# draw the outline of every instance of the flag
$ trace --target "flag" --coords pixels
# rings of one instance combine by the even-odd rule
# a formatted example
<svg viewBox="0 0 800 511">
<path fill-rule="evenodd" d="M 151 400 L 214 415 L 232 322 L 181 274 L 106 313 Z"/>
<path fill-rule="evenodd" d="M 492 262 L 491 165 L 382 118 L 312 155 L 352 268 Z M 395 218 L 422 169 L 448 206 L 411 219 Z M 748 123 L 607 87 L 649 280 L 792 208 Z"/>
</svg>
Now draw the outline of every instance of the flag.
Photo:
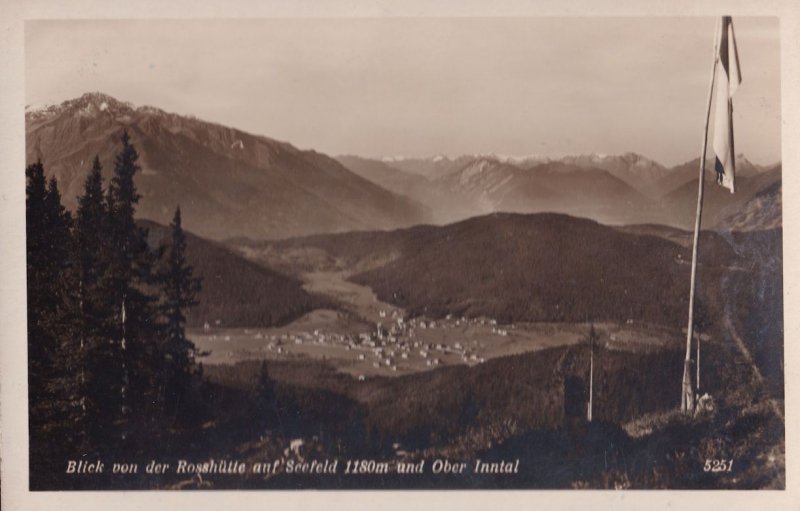
<svg viewBox="0 0 800 511">
<path fill-rule="evenodd" d="M 734 189 L 735 161 L 732 110 L 732 98 L 741 82 L 738 55 L 731 16 L 724 16 L 722 20 L 722 24 L 718 46 L 718 61 L 716 81 L 717 85 L 715 121 L 713 148 L 716 155 L 715 167 L 717 183 L 727 188 L 733 193 Z"/>
</svg>

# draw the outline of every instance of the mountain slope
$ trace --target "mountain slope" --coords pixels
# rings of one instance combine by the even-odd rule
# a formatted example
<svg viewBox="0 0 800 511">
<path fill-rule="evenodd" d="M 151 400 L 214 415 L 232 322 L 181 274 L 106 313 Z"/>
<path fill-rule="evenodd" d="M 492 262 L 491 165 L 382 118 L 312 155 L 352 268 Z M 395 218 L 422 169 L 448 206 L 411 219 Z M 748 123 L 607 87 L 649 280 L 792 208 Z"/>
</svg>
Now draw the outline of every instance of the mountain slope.
<svg viewBox="0 0 800 511">
<path fill-rule="evenodd" d="M 344 155 L 335 157 L 339 162 L 350 170 L 362 177 L 376 183 L 389 190 L 402 195 L 411 196 L 429 187 L 431 182 L 421 175 L 409 173 L 393 167 L 379 160 L 369 159 L 351 155 Z"/>
<path fill-rule="evenodd" d="M 719 214 L 722 218 L 717 225 L 718 230 L 735 231 L 760 231 L 778 228 L 782 227 L 782 184 L 780 180 L 758 192 L 754 197 L 738 207 L 725 209 Z"/>
<path fill-rule="evenodd" d="M 176 205 L 181 204 L 187 228 L 204 236 L 216 239 L 238 236 L 272 238 L 357 229 L 385 229 L 418 223 L 427 219 L 427 213 L 421 205 L 392 193 L 353 173 L 332 158 L 313 151 L 302 151 L 289 144 L 196 119 L 167 113 L 152 107 L 137 108 L 100 93 L 92 93 L 44 110 L 26 113 L 26 151 L 28 163 L 41 158 L 48 174 L 57 176 L 67 205 L 73 207 L 95 154 L 99 154 L 106 177 L 110 176 L 122 129 L 127 129 L 140 154 L 143 171 L 137 177 L 137 185 L 142 196 L 138 211 L 141 217 L 167 224 Z"/>
<path fill-rule="evenodd" d="M 703 227 L 710 227 L 715 225 L 726 217 L 742 209 L 746 203 L 768 188 L 776 186 L 780 189 L 781 175 L 781 165 L 777 165 L 769 170 L 752 176 L 737 177 L 735 194 L 716 184 L 710 172 L 706 177 L 706 183 L 703 202 Z M 683 228 L 692 228 L 695 220 L 696 210 L 698 181 L 696 177 L 663 197 L 662 204 L 674 224 Z"/>
<path fill-rule="evenodd" d="M 381 160 L 383 163 L 407 173 L 419 175 L 424 177 L 430 180 L 434 180 L 453 171 L 457 168 L 476 158 L 472 156 L 460 156 L 454 159 L 441 155 L 431 157 L 410 158 L 396 157 L 386 157 Z"/>
<path fill-rule="evenodd" d="M 622 180 L 645 195 L 652 197 L 658 197 L 660 189 L 658 183 L 670 172 L 664 166 L 639 154 L 629 152 L 621 155 L 600 155 L 594 154 L 590 155 L 568 156 L 561 159 L 562 163 L 574 165 L 586 168 L 593 168 L 605 170 L 615 177 Z"/>
<path fill-rule="evenodd" d="M 226 247 L 187 232 L 187 262 L 194 267 L 194 276 L 202 278 L 202 288 L 198 298 L 198 305 L 188 310 L 187 319 L 189 326 L 201 326 L 206 322 L 215 325 L 218 319 L 223 327 L 239 326 L 264 327 L 286 323 L 315 308 L 324 306 L 326 302 L 321 298 L 307 293 L 299 280 L 285 276 L 249 261 Z M 149 244 L 155 247 L 168 243 L 170 232 L 168 227 L 149 221 L 141 221 L 140 225 L 149 229 Z"/>
<path fill-rule="evenodd" d="M 340 163 L 360 176 L 373 182 L 385 189 L 423 204 L 430 212 L 432 222 L 437 223 L 446 223 L 475 215 L 475 209 L 471 207 L 468 200 L 459 194 L 440 186 L 438 182 L 429 179 L 420 174 L 410 172 L 403 170 L 383 161 L 346 155 L 336 157 Z"/>
<path fill-rule="evenodd" d="M 680 326 L 688 307 L 686 288 L 691 254 L 689 250 L 661 238 L 629 234 L 586 220 L 552 214 L 526 215 L 494 214 L 440 228 L 432 239 L 379 268 L 357 275 L 352 279 L 373 288 L 380 299 L 394 302 L 415 312 L 436 315 L 452 314 L 485 315 L 504 321 L 584 321 L 588 318 L 623 321 L 633 319 Z M 737 258 L 731 249 L 716 247 L 720 254 L 703 253 L 703 261 L 713 261 L 713 265 L 704 265 L 701 277 L 710 283 L 719 278 L 719 265 L 732 265 Z M 710 285 L 706 289 L 708 294 L 714 293 Z"/>
</svg>

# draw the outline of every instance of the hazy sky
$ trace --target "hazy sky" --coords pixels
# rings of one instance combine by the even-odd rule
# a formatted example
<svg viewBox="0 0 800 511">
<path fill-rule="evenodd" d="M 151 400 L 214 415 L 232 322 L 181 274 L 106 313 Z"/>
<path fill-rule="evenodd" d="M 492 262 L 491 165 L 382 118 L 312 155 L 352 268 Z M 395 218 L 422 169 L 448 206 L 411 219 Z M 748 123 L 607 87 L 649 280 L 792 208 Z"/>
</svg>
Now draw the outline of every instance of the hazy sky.
<svg viewBox="0 0 800 511">
<path fill-rule="evenodd" d="M 191 115 L 332 154 L 357 154 L 366 156 L 494 153 L 508 155 L 638 152 L 669 165 L 699 156 L 713 45 L 714 18 L 599 18 L 240 20 L 150 21 L 35 21 L 26 23 L 26 92 L 28 105 L 57 103 L 89 91 L 101 91 L 125 101 Z M 774 18 L 735 18 L 743 82 L 734 98 L 736 149 L 758 163 L 772 163 L 780 159 L 780 76 L 778 19 Z"/>
</svg>

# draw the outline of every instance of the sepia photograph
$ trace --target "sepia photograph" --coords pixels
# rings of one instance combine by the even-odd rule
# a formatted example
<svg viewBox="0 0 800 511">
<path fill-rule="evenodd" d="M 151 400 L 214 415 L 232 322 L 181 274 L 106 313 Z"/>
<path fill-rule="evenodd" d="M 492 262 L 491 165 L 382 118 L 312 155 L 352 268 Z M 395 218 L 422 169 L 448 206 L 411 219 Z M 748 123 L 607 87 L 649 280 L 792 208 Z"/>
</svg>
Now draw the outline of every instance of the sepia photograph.
<svg viewBox="0 0 800 511">
<path fill-rule="evenodd" d="M 7 171 L 24 190 L 24 339 L 27 466 L 18 466 L 30 492 L 277 490 L 786 490 L 787 481 L 784 301 L 781 21 L 777 16 L 720 13 L 688 16 L 336 17 L 165 19 L 25 19 L 24 31 L 24 166 Z"/>
</svg>

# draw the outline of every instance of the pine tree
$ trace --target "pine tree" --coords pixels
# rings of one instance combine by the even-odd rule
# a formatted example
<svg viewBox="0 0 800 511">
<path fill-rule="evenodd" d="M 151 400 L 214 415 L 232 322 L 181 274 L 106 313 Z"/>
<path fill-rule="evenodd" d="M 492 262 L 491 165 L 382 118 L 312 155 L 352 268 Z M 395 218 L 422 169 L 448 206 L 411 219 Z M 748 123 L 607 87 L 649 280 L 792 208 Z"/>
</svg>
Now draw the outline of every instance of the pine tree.
<svg viewBox="0 0 800 511">
<path fill-rule="evenodd" d="M 80 399 L 79 379 L 76 375 L 80 366 L 74 344 L 76 329 L 75 321 L 74 266 L 71 256 L 72 243 L 71 232 L 72 218 L 62 205 L 57 182 L 54 177 L 45 185 L 44 168 L 40 161 L 26 168 L 27 185 L 26 189 L 28 297 L 29 394 L 31 435 L 31 458 L 33 464 L 42 462 L 39 458 L 46 454 L 53 455 L 85 444 L 79 407 Z"/>
<path fill-rule="evenodd" d="M 140 197 L 135 187 L 134 176 L 140 169 L 137 152 L 126 130 L 122 136 L 122 150 L 116 155 L 114 173 L 107 196 L 110 222 L 108 232 L 111 250 L 109 267 L 110 273 L 110 302 L 114 309 L 114 325 L 112 335 L 116 350 L 121 355 L 122 367 L 120 394 L 120 425 L 123 439 L 137 426 L 146 426 L 146 424 L 133 424 L 131 417 L 146 421 L 155 415 L 151 405 L 157 401 L 152 383 L 159 356 L 156 343 L 158 331 L 154 318 L 154 298 L 148 290 L 156 283 L 153 270 L 156 257 L 147 244 L 147 230 L 136 225 L 134 218 L 135 209 Z"/>
<path fill-rule="evenodd" d="M 200 279 L 193 277 L 193 269 L 186 260 L 187 241 L 181 222 L 181 214 L 179 206 L 170 225 L 171 238 L 166 257 L 166 268 L 162 279 L 163 291 L 163 315 L 165 319 L 163 352 L 164 362 L 164 374 L 163 379 L 165 408 L 176 413 L 187 401 L 192 388 L 192 380 L 196 373 L 195 360 L 197 353 L 195 345 L 186 338 L 186 310 L 197 304 L 197 297 L 201 284 Z"/>
<path fill-rule="evenodd" d="M 61 202 L 61 196 L 55 176 L 49 180 L 45 198 L 45 213 L 48 226 L 48 248 L 49 252 L 48 257 L 57 270 L 61 270 L 69 264 L 70 234 L 70 229 L 72 225 L 72 218 Z"/>
<path fill-rule="evenodd" d="M 102 166 L 96 156 L 92 168 L 85 181 L 84 191 L 78 200 L 74 234 L 78 279 L 78 303 L 79 347 L 82 359 L 81 377 L 82 399 L 81 407 L 84 414 L 89 435 L 94 445 L 100 445 L 115 439 L 114 424 L 120 404 L 119 397 L 122 390 L 122 358 L 114 339 L 114 316 L 111 267 L 111 251 L 109 238 L 110 212 L 103 193 Z"/>
<path fill-rule="evenodd" d="M 28 315 L 27 319 L 28 335 L 29 396 L 30 411 L 35 415 L 37 398 L 43 391 L 44 373 L 54 341 L 49 336 L 44 324 L 44 318 L 52 307 L 49 301 L 52 297 L 47 291 L 49 278 L 49 262 L 47 256 L 45 199 L 47 192 L 43 164 L 38 162 L 26 167 L 26 244 Z"/>
<path fill-rule="evenodd" d="M 86 420 L 82 408 L 83 389 L 81 376 L 83 365 L 82 352 L 80 348 L 79 295 L 77 286 L 78 274 L 74 251 L 74 239 L 72 233 L 74 222 L 72 217 L 62 204 L 61 196 L 56 179 L 52 177 L 49 182 L 45 202 L 46 215 L 48 224 L 48 255 L 53 265 L 53 279 L 50 286 L 56 306 L 52 316 L 55 342 L 51 381 L 52 398 L 56 406 L 58 433 L 64 448 L 74 451 L 88 446 L 85 431 Z"/>
<path fill-rule="evenodd" d="M 61 204 L 61 199 L 56 180 L 52 178 L 45 186 L 44 167 L 38 162 L 25 170 L 28 177 L 26 215 L 28 290 L 29 363 L 35 391 L 41 391 L 48 380 L 52 380 L 53 372 L 58 365 L 59 347 L 62 338 L 68 334 L 64 329 L 68 311 L 66 304 L 68 280 L 71 217 Z"/>
</svg>

